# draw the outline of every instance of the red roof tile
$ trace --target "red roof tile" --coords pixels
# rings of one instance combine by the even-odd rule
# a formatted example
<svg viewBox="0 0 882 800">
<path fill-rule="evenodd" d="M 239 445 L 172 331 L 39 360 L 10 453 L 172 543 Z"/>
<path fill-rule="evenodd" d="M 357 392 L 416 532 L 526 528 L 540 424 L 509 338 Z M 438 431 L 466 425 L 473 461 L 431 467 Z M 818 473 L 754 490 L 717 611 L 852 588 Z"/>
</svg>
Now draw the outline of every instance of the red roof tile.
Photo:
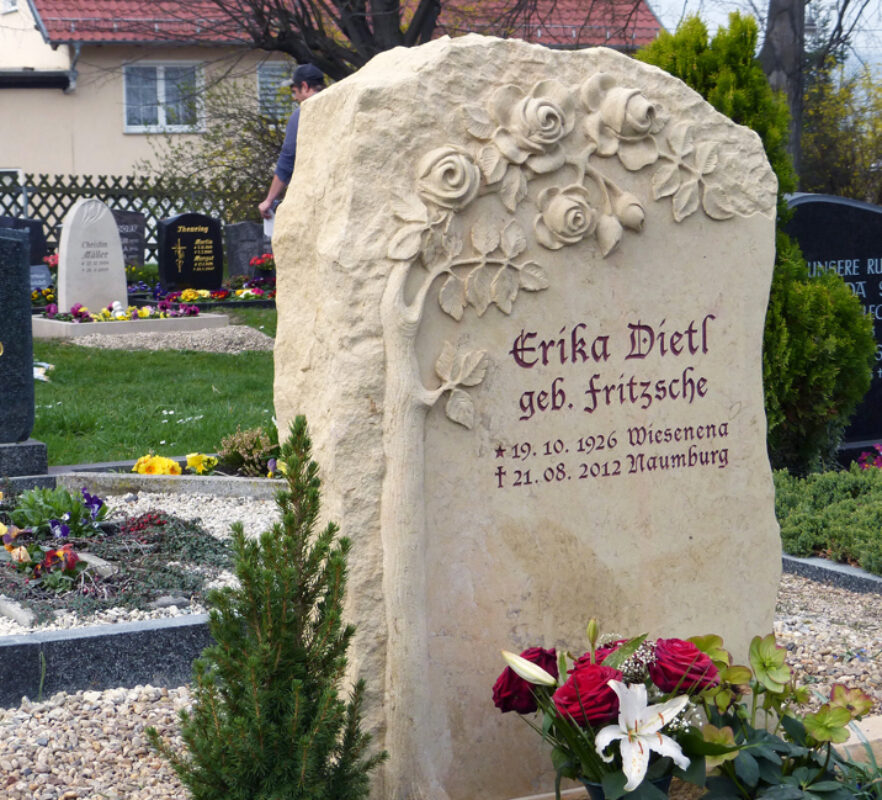
<svg viewBox="0 0 882 800">
<path fill-rule="evenodd" d="M 499 26 L 505 4 L 495 0 L 449 0 L 444 3 L 439 21 L 439 28 L 452 35 L 468 32 L 487 33 L 502 35 L 552 47 L 577 48 L 592 46 L 603 46 L 632 50 L 652 42 L 663 26 L 645 0 L 538 0 L 535 11 L 508 20 L 504 31 Z"/>
<path fill-rule="evenodd" d="M 38 17 L 38 25 L 52 44 L 78 42 L 100 44 L 123 43 L 195 42 L 207 44 L 229 44 L 237 40 L 244 41 L 243 34 L 235 35 L 225 28 L 228 23 L 215 4 L 195 0 L 29 0 Z"/>
<path fill-rule="evenodd" d="M 205 44 L 247 43 L 247 39 L 214 4 L 205 0 L 29 0 L 38 17 L 38 25 L 52 44 L 78 42 L 98 44 L 125 43 L 195 42 Z M 505 28 L 500 28 L 501 0 L 445 0 L 436 35 L 474 32 L 501 35 L 556 47 L 582 47 L 598 45 L 630 49 L 652 42 L 662 26 L 645 0 L 538 0 L 536 12 L 507 20 Z M 416 1 L 401 4 L 405 8 Z"/>
</svg>

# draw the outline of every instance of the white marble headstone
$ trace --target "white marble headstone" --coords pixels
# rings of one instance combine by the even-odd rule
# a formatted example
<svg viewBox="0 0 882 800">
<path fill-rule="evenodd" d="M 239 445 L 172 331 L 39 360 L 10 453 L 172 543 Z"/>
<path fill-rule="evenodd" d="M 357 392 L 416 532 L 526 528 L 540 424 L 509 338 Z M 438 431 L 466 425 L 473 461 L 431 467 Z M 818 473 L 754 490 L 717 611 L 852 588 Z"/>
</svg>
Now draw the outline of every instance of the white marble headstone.
<svg viewBox="0 0 882 800">
<path fill-rule="evenodd" d="M 75 203 L 64 218 L 59 247 L 58 282 L 58 306 L 60 311 L 67 312 L 73 304 L 80 303 L 94 313 L 116 301 L 127 304 L 127 287 L 123 251 L 117 224 L 110 209 L 100 200 L 82 198 Z"/>
<path fill-rule="evenodd" d="M 326 512 L 353 541 L 348 615 L 359 626 L 353 647 L 353 668 L 369 681 L 368 721 L 390 754 L 377 797 L 499 800 L 552 790 L 549 754 L 525 724 L 493 708 L 490 688 L 503 666 L 498 650 L 561 646 L 583 652 L 588 618 L 624 635 L 685 636 L 717 632 L 741 658 L 752 635 L 770 631 L 781 561 L 765 435 L 761 360 L 764 320 L 774 258 L 776 182 L 757 135 L 722 116 L 683 83 L 660 70 L 604 48 L 568 52 L 474 35 L 386 53 L 302 105 L 296 170 L 273 237 L 278 273 L 275 403 L 281 432 L 296 413 L 307 415 L 322 472 Z"/>
</svg>

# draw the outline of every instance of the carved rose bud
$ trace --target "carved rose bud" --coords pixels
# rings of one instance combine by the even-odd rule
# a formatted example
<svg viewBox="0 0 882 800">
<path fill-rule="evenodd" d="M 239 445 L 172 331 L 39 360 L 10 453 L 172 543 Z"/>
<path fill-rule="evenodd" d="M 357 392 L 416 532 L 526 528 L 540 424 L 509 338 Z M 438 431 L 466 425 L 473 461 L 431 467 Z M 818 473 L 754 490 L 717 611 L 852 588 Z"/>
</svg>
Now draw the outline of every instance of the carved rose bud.
<svg viewBox="0 0 882 800">
<path fill-rule="evenodd" d="M 645 218 L 643 207 L 635 196 L 628 192 L 623 192 L 615 199 L 614 206 L 615 214 L 623 226 L 635 231 L 640 231 Z"/>
<path fill-rule="evenodd" d="M 417 190 L 423 198 L 436 204 L 454 210 L 460 210 L 469 204 L 476 196 L 480 187 L 481 172 L 478 167 L 467 154 L 454 147 L 442 147 L 431 151 L 423 157 L 418 166 Z"/>
<path fill-rule="evenodd" d="M 559 142 L 572 131 L 575 121 L 575 102 L 570 91 L 555 79 L 538 82 L 527 95 L 518 86 L 508 85 L 499 88 L 494 94 L 492 101 L 492 113 L 500 125 L 493 135 L 493 141 L 506 159 L 517 164 L 525 163 L 537 173 L 548 173 L 561 167 L 565 160 Z"/>
<path fill-rule="evenodd" d="M 589 193 L 581 184 L 574 184 L 564 188 L 552 187 L 543 190 L 538 197 L 538 205 L 541 213 L 536 218 L 534 225 L 538 242 L 549 249 L 559 249 L 566 245 L 575 244 L 593 233 L 597 224 L 597 216 L 595 211 L 589 204 Z"/>
</svg>

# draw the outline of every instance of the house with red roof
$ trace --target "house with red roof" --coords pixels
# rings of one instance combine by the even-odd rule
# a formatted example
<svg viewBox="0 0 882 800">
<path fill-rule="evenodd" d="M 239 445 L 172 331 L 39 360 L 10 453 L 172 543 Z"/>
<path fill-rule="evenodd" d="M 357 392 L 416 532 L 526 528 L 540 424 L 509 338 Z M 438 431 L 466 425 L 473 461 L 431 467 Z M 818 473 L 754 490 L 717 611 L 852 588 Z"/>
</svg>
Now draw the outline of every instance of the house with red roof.
<svg viewBox="0 0 882 800">
<path fill-rule="evenodd" d="M 151 159 L 158 136 L 186 137 L 200 134 L 203 124 L 198 100 L 209 83 L 220 80 L 242 80 L 264 112 L 285 118 L 290 111 L 286 92 L 279 90 L 295 64 L 287 55 L 256 50 L 211 1 L 199 0 L 0 0 L 0 168 L 46 174 L 129 175 L 137 163 Z M 600 45 L 630 51 L 654 39 L 662 27 L 646 0 L 567 0 L 539 3 L 535 12 L 501 24 L 499 0 L 448 0 L 444 5 L 436 34 L 494 33 L 555 47 L 573 48 Z"/>
</svg>

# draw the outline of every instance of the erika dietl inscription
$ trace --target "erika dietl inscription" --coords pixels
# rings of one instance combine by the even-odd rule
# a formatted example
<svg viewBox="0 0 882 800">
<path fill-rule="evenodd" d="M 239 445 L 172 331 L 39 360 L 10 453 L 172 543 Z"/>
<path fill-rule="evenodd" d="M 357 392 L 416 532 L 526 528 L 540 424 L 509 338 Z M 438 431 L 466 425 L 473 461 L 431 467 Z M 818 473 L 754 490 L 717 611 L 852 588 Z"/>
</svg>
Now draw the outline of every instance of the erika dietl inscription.
<svg viewBox="0 0 882 800">
<path fill-rule="evenodd" d="M 515 336 L 508 354 L 519 369 L 560 368 L 562 374 L 546 377 L 541 388 L 525 388 L 517 398 L 517 420 L 523 424 L 549 417 L 578 426 L 587 418 L 599 422 L 597 429 L 537 442 L 526 439 L 496 444 L 494 476 L 496 489 L 623 476 L 649 472 L 702 468 L 725 469 L 729 464 L 729 422 L 717 420 L 674 424 L 654 419 L 636 422 L 634 416 L 679 404 L 694 408 L 710 394 L 711 384 L 692 360 L 710 354 L 716 315 L 709 313 L 676 326 L 666 319 L 651 324 L 639 318 L 628 322 L 618 332 L 591 332 L 588 324 L 582 322 L 564 326 L 551 337 L 524 328 Z M 611 419 L 604 428 L 604 411 L 628 410 L 631 424 L 616 430 Z"/>
</svg>

